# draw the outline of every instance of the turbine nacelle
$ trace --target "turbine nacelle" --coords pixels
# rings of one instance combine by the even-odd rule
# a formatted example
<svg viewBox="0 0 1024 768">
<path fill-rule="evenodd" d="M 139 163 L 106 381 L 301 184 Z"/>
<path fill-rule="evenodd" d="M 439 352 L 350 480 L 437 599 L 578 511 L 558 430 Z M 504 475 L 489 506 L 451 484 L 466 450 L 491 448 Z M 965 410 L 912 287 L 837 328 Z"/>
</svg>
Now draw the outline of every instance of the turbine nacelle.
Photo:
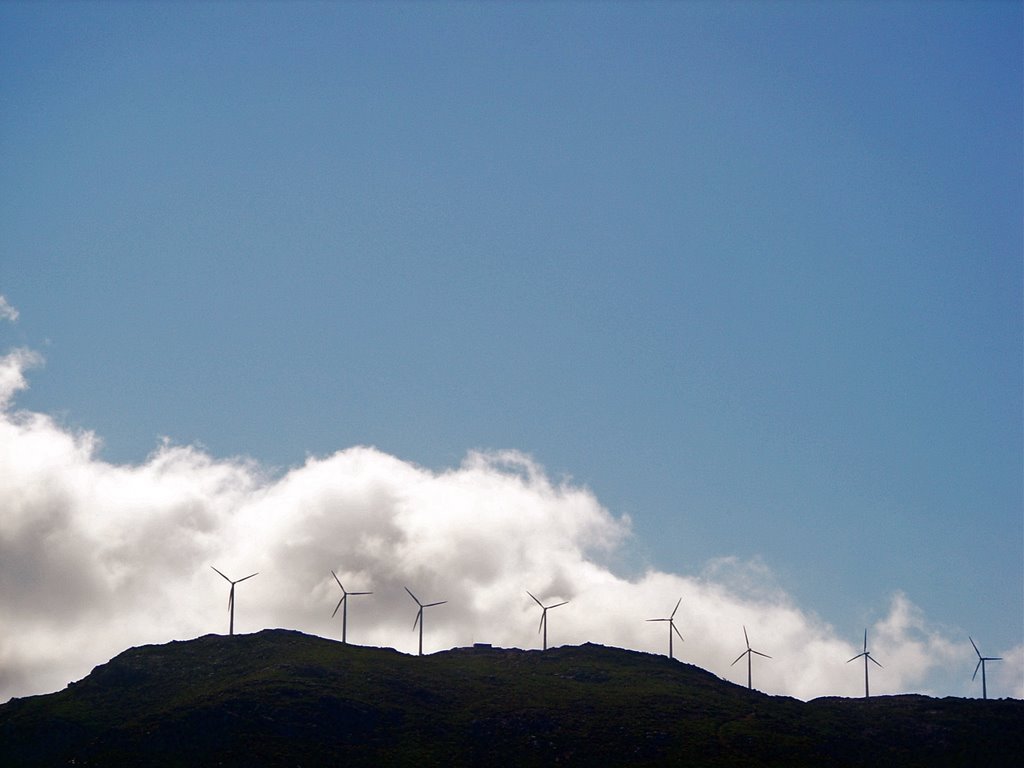
<svg viewBox="0 0 1024 768">
<path fill-rule="evenodd" d="M 867 648 L 867 632 L 865 629 L 863 651 L 850 659 L 845 663 L 849 663 L 861 657 L 865 658 L 865 665 L 868 659 L 869 660 L 881 668 L 885 668 L 873 658 Z"/>
</svg>

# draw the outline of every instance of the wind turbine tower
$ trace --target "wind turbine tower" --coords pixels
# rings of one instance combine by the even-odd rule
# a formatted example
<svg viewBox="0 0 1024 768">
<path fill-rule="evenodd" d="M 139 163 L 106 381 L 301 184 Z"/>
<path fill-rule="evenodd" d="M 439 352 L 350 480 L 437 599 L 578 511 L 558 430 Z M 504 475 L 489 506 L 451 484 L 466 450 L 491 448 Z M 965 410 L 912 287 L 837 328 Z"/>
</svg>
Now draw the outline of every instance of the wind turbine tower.
<svg viewBox="0 0 1024 768">
<path fill-rule="evenodd" d="M 527 593 L 542 609 L 542 614 L 538 630 L 539 634 L 543 630 L 543 650 L 547 650 L 547 627 L 546 616 L 548 610 L 559 607 L 568 603 L 569 601 L 560 602 L 549 606 L 545 606 L 531 593 L 527 589 Z"/>
<path fill-rule="evenodd" d="M 343 594 L 332 614 L 332 619 L 341 607 L 343 616 L 343 622 L 342 643 L 346 644 L 347 620 L 347 598 L 351 596 L 372 594 L 372 592 L 347 592 L 335 572 L 332 569 L 331 572 L 342 591 Z"/>
<path fill-rule="evenodd" d="M 746 645 L 747 647 L 745 651 L 738 656 L 730 666 L 734 665 L 744 657 L 742 656 L 747 656 L 748 662 L 748 689 L 752 689 L 752 676 L 751 663 L 752 655 L 754 654 L 771 659 L 772 657 L 763 653 L 752 649 L 750 645 L 749 640 L 745 626 L 743 628 Z"/>
<path fill-rule="evenodd" d="M 865 628 L 864 637 L 864 642 L 863 651 L 847 661 L 849 663 L 861 657 L 864 657 L 865 677 L 865 698 L 869 698 L 869 667 L 868 662 L 869 660 L 881 668 L 883 666 L 873 658 L 867 648 L 867 631 Z"/>
<path fill-rule="evenodd" d="M 418 655 L 423 656 L 423 615 L 425 607 L 432 607 L 446 603 L 448 601 L 441 601 L 425 604 L 421 603 L 411 591 L 407 587 L 403 587 L 419 607 L 413 627 L 414 631 L 419 624 L 419 651 Z"/>
<path fill-rule="evenodd" d="M 213 566 L 210 567 L 231 584 L 230 588 L 228 605 L 230 617 L 229 624 L 229 635 L 233 635 L 235 594 L 235 585 L 253 577 L 259 573 L 254 573 L 241 579 L 236 580 L 232 580 Z"/>
<path fill-rule="evenodd" d="M 972 681 L 976 678 L 979 667 L 982 673 L 983 691 L 983 699 L 987 699 L 987 690 L 985 666 L 985 662 L 988 661 L 1002 660 L 1001 657 L 983 657 L 973 639 L 969 637 L 970 640 L 979 660 L 972 677 Z"/>
<path fill-rule="evenodd" d="M 674 609 L 668 618 L 656 618 L 645 620 L 651 622 L 668 622 L 669 626 L 669 658 L 673 659 L 673 633 L 679 636 L 680 640 L 684 642 L 684 638 L 674 625 L 674 617 L 681 603 L 681 597 L 677 602 L 677 603 Z"/>
</svg>

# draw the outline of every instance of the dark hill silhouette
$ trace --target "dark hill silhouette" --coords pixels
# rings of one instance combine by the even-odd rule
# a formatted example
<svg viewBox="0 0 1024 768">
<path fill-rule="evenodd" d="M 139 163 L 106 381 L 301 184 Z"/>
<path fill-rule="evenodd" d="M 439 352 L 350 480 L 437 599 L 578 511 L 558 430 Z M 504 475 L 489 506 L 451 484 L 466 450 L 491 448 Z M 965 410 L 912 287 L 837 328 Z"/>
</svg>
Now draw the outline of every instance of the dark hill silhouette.
<svg viewBox="0 0 1024 768">
<path fill-rule="evenodd" d="M 0 707 L 0 762 L 4 765 L 297 766 L 466 765 L 493 766 L 608 765 L 797 766 L 958 765 L 1017 766 L 1024 755 L 1024 702 L 1016 700 L 935 699 L 922 696 L 889 696 L 866 700 L 829 698 L 806 702 L 749 691 L 693 666 L 656 655 L 592 645 L 536 651 L 468 647 L 417 658 L 386 649 L 352 646 L 287 630 L 268 630 L 251 635 L 215 636 L 127 650 L 59 693 L 14 700 Z"/>
</svg>

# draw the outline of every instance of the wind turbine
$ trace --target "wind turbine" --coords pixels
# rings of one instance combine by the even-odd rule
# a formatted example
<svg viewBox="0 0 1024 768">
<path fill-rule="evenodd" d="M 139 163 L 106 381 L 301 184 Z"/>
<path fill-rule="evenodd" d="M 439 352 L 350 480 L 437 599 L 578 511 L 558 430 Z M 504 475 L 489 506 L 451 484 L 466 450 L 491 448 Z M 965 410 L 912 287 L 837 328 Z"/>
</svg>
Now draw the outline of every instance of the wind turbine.
<svg viewBox="0 0 1024 768">
<path fill-rule="evenodd" d="M 748 662 L 748 689 L 752 689 L 751 661 L 753 653 L 769 659 L 773 657 L 763 653 L 752 649 L 750 645 L 749 640 L 745 626 L 743 628 L 747 649 L 736 658 L 730 666 L 734 665 L 744 657 L 742 656 L 747 656 Z"/>
<path fill-rule="evenodd" d="M 681 597 L 668 618 L 656 618 L 645 620 L 651 622 L 669 622 L 669 656 L 671 660 L 673 657 L 673 633 L 679 636 L 681 641 L 685 640 L 674 624 L 674 617 L 681 603 Z"/>
<path fill-rule="evenodd" d="M 343 618 L 343 624 L 342 643 L 346 644 L 347 616 L 347 598 L 351 595 L 365 595 L 372 594 L 372 592 L 347 592 L 335 573 L 332 569 L 331 572 L 342 591 L 343 594 L 332 614 L 332 618 L 335 616 L 339 608 L 342 608 Z"/>
<path fill-rule="evenodd" d="M 231 584 L 228 604 L 230 617 L 229 630 L 229 635 L 233 635 L 234 613 L 234 607 L 235 585 L 250 578 L 251 578 L 259 573 L 254 573 L 241 579 L 236 580 L 232 580 L 213 566 L 210 567 L 217 572 L 223 578 Z"/>
<path fill-rule="evenodd" d="M 527 593 L 542 609 L 542 614 L 538 630 L 540 633 L 543 629 L 543 650 L 547 650 L 547 630 L 546 615 L 548 610 L 567 604 L 569 601 L 560 602 L 549 606 L 545 606 L 531 593 L 527 589 Z"/>
<path fill-rule="evenodd" d="M 979 667 L 982 673 L 983 691 L 983 699 L 987 699 L 987 689 L 985 669 L 985 662 L 987 661 L 1002 660 L 1001 657 L 983 657 L 977 647 L 972 638 L 969 637 L 970 640 L 979 660 L 972 677 L 972 681 L 976 678 Z"/>
<path fill-rule="evenodd" d="M 847 664 L 861 657 L 864 657 L 865 675 L 865 698 L 869 698 L 869 677 L 868 672 L 869 668 L 868 664 L 868 660 L 874 663 L 882 669 L 882 665 L 873 658 L 867 648 L 867 631 L 865 628 L 864 637 L 864 650 L 860 653 L 848 660 Z"/>
<path fill-rule="evenodd" d="M 425 607 L 432 607 L 446 603 L 448 601 L 441 601 L 425 604 L 421 603 L 411 591 L 406 587 L 404 587 L 407 592 L 417 604 L 419 607 L 413 627 L 414 631 L 419 623 L 419 655 L 423 656 L 423 615 Z"/>
</svg>

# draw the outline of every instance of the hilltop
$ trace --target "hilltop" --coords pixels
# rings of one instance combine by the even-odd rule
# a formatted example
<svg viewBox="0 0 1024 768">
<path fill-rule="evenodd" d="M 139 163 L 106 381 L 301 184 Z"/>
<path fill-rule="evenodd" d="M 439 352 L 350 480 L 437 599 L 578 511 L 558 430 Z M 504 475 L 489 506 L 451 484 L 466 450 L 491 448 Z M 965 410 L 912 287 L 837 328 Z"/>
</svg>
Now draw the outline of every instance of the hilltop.
<svg viewBox="0 0 1024 768">
<path fill-rule="evenodd" d="M 0 707 L 0 764 L 17 766 L 143 764 L 155 766 L 475 765 L 498 766 L 697 764 L 706 766 L 761 765 L 1017 765 L 1024 754 L 1024 702 L 893 696 L 861 700 L 829 698 L 806 702 L 749 691 L 697 667 L 652 654 L 591 645 L 536 651 L 473 647 L 414 658 L 390 649 L 353 646 L 288 630 L 266 630 L 255 634 L 230 637 L 209 635 L 192 640 L 129 649 L 59 693 L 14 700 Z"/>
</svg>

